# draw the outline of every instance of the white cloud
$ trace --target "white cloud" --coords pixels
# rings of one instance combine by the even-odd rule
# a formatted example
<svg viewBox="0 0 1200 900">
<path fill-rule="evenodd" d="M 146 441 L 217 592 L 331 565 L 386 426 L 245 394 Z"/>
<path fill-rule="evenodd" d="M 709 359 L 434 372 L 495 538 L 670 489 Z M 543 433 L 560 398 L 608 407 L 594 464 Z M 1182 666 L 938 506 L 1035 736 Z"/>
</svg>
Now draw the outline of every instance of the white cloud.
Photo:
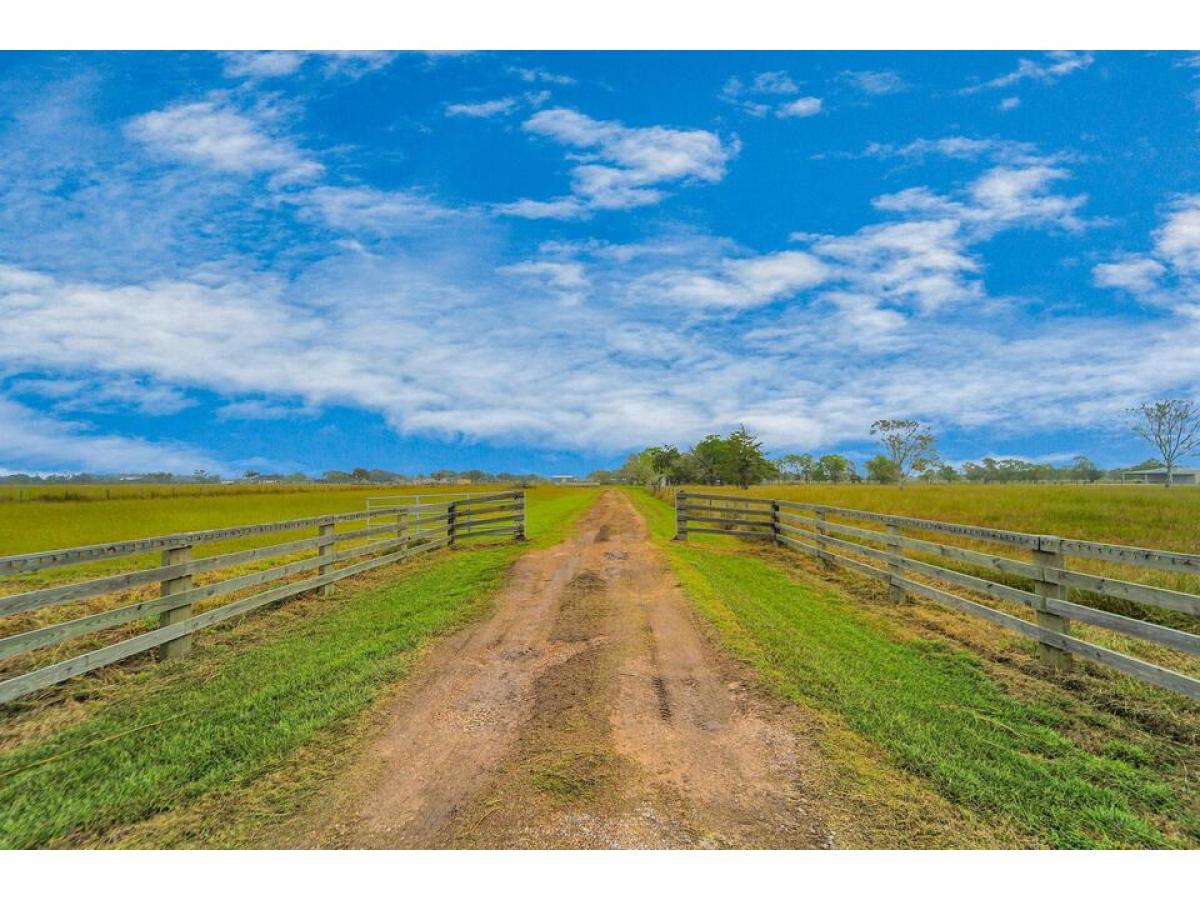
<svg viewBox="0 0 1200 900">
<path fill-rule="evenodd" d="M 527 132 L 547 137 L 573 150 L 570 158 L 579 163 L 571 171 L 573 197 L 539 201 L 523 200 L 495 207 L 500 213 L 530 217 L 574 218 L 586 210 L 631 208 L 659 203 L 667 194 L 658 186 L 670 182 L 718 182 L 724 177 L 726 164 L 738 151 L 737 143 L 727 144 L 717 135 L 709 131 L 672 129 L 661 126 L 629 127 L 619 122 L 597 120 L 573 110 L 557 108 L 534 113 L 522 126 Z"/>
<path fill-rule="evenodd" d="M 969 94 L 985 90 L 1007 87 L 1025 80 L 1031 80 L 1050 85 L 1064 76 L 1088 68 L 1094 61 L 1094 55 L 1088 52 L 1066 51 L 1053 51 L 1046 54 L 1042 60 L 1019 59 L 1017 67 L 1013 71 L 980 84 L 961 89 L 960 93 Z"/>
<path fill-rule="evenodd" d="M 816 115 L 822 111 L 822 100 L 816 97 L 806 96 L 780 105 L 776 110 L 776 115 L 781 118 L 806 117 Z"/>
<path fill-rule="evenodd" d="M 798 291 L 821 283 L 831 277 L 828 268 L 813 255 L 798 251 L 785 251 L 755 257 L 724 259 L 719 258 L 706 265 L 670 268 L 653 271 L 634 281 L 627 291 L 632 296 L 650 302 L 670 303 L 700 308 L 708 307 L 744 308 L 756 306 L 793 295 Z"/>
<path fill-rule="evenodd" d="M 511 66 L 508 71 L 525 82 L 553 84 L 563 86 L 573 85 L 577 83 L 575 78 L 565 75 L 551 72 L 541 68 L 527 68 Z"/>
<path fill-rule="evenodd" d="M 366 187 L 342 187 L 321 185 L 291 198 L 306 214 L 315 217 L 331 227 L 347 231 L 364 231 L 380 235 L 407 233 L 460 219 L 470 214 L 465 210 L 452 209 L 414 191 L 383 191 Z"/>
<path fill-rule="evenodd" d="M 998 109 L 1003 112 L 1012 111 L 1020 106 L 1021 100 L 1019 96 L 1011 96 L 1002 99 L 998 105 Z"/>
<path fill-rule="evenodd" d="M 1145 303 L 1185 313 L 1200 315 L 1200 194 L 1177 197 L 1165 211 L 1162 225 L 1153 232 L 1153 243 L 1149 253 L 1127 255 L 1113 262 L 1099 264 L 1093 267 L 1093 280 L 1099 286 L 1125 290 Z"/>
<path fill-rule="evenodd" d="M 1159 287 L 1159 281 L 1166 271 L 1165 266 L 1153 259 L 1133 257 L 1120 262 L 1099 264 L 1093 268 L 1094 281 L 1098 286 L 1123 289 L 1136 294 L 1148 293 Z"/>
<path fill-rule="evenodd" d="M 19 378 L 10 382 L 7 389 L 12 396 L 33 396 L 50 400 L 56 413 L 76 412 L 137 414 L 144 416 L 169 416 L 195 405 L 195 401 L 173 386 L 148 382 L 142 379 L 119 377 L 99 381 L 95 380 L 63 378 Z"/>
<path fill-rule="evenodd" d="M 588 211 L 586 205 L 575 197 L 563 197 L 548 201 L 524 199 L 508 203 L 496 204 L 493 208 L 497 214 L 529 219 L 575 219 L 585 216 Z"/>
<path fill-rule="evenodd" d="M 127 124 L 125 130 L 128 136 L 145 144 L 152 152 L 165 158 L 199 164 L 217 170 L 246 175 L 269 174 L 276 185 L 311 181 L 323 173 L 324 167 L 299 149 L 289 138 L 271 135 L 263 122 L 217 99 L 179 104 L 136 117 Z"/>
<path fill-rule="evenodd" d="M 1066 196 L 1049 191 L 1055 182 L 1069 178 L 1071 174 L 1065 169 L 1039 164 L 1024 166 L 999 166 L 989 169 L 968 185 L 959 197 L 949 197 L 931 192 L 926 188 L 913 188 L 875 198 L 874 205 L 882 210 L 923 216 L 946 216 L 970 226 L 981 235 L 987 236 L 1002 228 L 1054 226 L 1069 231 L 1079 231 L 1087 224 L 1076 214 L 1087 199 L 1086 195 Z"/>
<path fill-rule="evenodd" d="M 299 51 L 234 51 L 222 54 L 225 63 L 224 70 L 226 76 L 233 78 L 265 78 L 278 77 L 292 74 L 299 70 L 309 55 Z"/>
<path fill-rule="evenodd" d="M 840 77 L 855 88 L 865 93 L 873 95 L 888 95 L 906 91 L 909 87 L 906 81 L 897 73 L 891 70 L 873 71 L 869 70 L 843 71 Z"/>
<path fill-rule="evenodd" d="M 779 118 L 812 116 L 821 111 L 822 102 L 819 98 L 810 96 L 788 101 L 780 101 L 780 97 L 790 96 L 799 93 L 801 87 L 784 71 L 769 71 L 756 74 L 748 85 L 735 75 L 727 79 L 718 95 L 720 100 L 734 105 L 754 116 L 761 118 L 774 111 Z"/>
<path fill-rule="evenodd" d="M 1173 205 L 1163 225 L 1155 234 L 1155 247 L 1157 254 L 1167 261 L 1179 272 L 1191 274 L 1200 274 L 1200 193 L 1180 198 Z"/>
<path fill-rule="evenodd" d="M 588 283 L 584 273 L 584 267 L 578 263 L 563 263 L 548 261 L 528 261 L 502 267 L 497 270 L 504 274 L 543 278 L 555 287 L 572 290 L 587 287 Z"/>
<path fill-rule="evenodd" d="M 507 97 L 488 101 L 473 103 L 459 103 L 446 105 L 446 116 L 461 116 L 477 118 L 484 118 L 509 114 L 516 108 L 518 100 L 512 97 Z"/>
<path fill-rule="evenodd" d="M 1009 164 L 1047 164 L 1067 161 L 1074 157 L 1070 154 L 1043 154 L 1034 144 L 1006 139 L 986 138 L 974 138 L 957 135 L 933 139 L 921 138 L 899 146 L 891 144 L 875 142 L 869 144 L 863 153 L 866 157 L 915 159 L 919 161 L 930 155 L 937 155 L 955 159 L 974 160 L 985 158 Z"/>
<path fill-rule="evenodd" d="M 269 50 L 265 51 L 231 51 L 220 54 L 224 60 L 224 74 L 231 78 L 266 79 L 296 74 L 310 59 L 322 60 L 322 73 L 327 77 L 340 76 L 359 77 L 364 74 L 384 67 L 392 62 L 397 54 L 391 51 L 303 51 Z"/>
<path fill-rule="evenodd" d="M 786 71 L 772 71 L 760 73 L 755 76 L 752 87 L 753 91 L 758 93 L 781 94 L 794 94 L 798 92 L 799 88 Z"/>
<path fill-rule="evenodd" d="M 0 458 L 15 469 L 90 471 L 100 473 L 163 471 L 189 472 L 197 468 L 215 470 L 223 468 L 205 452 L 177 442 L 156 442 L 130 437 L 97 434 L 81 423 L 57 419 L 0 396 Z"/>
</svg>

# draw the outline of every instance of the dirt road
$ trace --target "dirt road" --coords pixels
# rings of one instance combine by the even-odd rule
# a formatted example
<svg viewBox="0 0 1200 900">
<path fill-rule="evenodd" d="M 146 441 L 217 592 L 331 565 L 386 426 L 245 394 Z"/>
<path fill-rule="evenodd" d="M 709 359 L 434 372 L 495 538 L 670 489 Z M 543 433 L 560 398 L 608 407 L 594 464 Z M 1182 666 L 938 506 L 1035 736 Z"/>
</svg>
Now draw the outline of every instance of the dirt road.
<svg viewBox="0 0 1200 900">
<path fill-rule="evenodd" d="M 820 763 L 819 728 L 809 713 L 769 698 L 746 671 L 714 649 L 637 512 L 621 492 L 606 491 L 567 542 L 523 556 L 489 619 L 445 641 L 426 658 L 388 714 L 386 727 L 296 827 L 289 840 L 299 847 L 829 847 L 836 842 L 822 811 L 831 801 Z"/>
</svg>

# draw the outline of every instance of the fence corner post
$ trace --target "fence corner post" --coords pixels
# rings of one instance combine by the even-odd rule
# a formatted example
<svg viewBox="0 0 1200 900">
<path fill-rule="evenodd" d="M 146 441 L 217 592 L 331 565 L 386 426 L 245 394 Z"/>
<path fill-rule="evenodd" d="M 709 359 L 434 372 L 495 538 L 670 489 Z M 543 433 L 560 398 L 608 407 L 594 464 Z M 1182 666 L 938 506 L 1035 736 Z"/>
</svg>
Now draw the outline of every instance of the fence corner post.
<svg viewBox="0 0 1200 900">
<path fill-rule="evenodd" d="M 687 542 L 687 516 L 686 512 L 687 494 L 682 491 L 677 491 L 675 495 L 676 529 L 677 530 L 673 540 Z"/>
<path fill-rule="evenodd" d="M 457 501 L 452 501 L 448 504 L 447 511 L 447 526 L 448 546 L 453 546 L 455 542 L 456 532 L 457 506 Z"/>
<path fill-rule="evenodd" d="M 322 562 L 318 567 L 317 573 L 319 577 L 324 576 L 331 572 L 335 547 L 334 535 L 336 523 L 330 522 L 318 526 L 318 557 L 323 560 L 328 559 L 328 562 Z M 333 583 L 321 585 L 318 591 L 318 596 L 323 599 L 332 598 L 334 591 Z"/>
<path fill-rule="evenodd" d="M 901 581 L 904 575 L 904 566 L 901 560 L 903 553 L 903 547 L 901 543 L 901 528 L 893 524 L 886 524 L 886 544 L 893 559 L 888 562 L 889 583 L 889 598 L 893 603 L 902 604 L 906 599 L 906 593 Z"/>
<path fill-rule="evenodd" d="M 1040 577 L 1035 577 L 1034 588 L 1041 601 L 1034 606 L 1037 624 L 1048 631 L 1063 635 L 1069 635 L 1069 623 L 1067 619 L 1048 611 L 1046 601 L 1052 599 L 1065 600 L 1067 588 L 1053 574 L 1047 573 L 1048 569 L 1065 570 L 1065 557 L 1062 551 L 1062 538 L 1049 536 L 1038 536 L 1036 547 L 1031 552 L 1033 564 L 1041 569 Z M 1073 667 L 1073 657 L 1068 651 L 1048 643 L 1039 642 L 1039 655 L 1042 663 L 1060 671 L 1070 671 Z"/>
<path fill-rule="evenodd" d="M 771 499 L 771 512 L 772 542 L 777 546 L 781 544 L 780 511 L 780 502 L 776 499 Z"/>
<path fill-rule="evenodd" d="M 158 649 L 158 658 L 163 661 L 181 658 L 190 652 L 192 645 L 192 634 L 186 634 L 162 644 Z M 191 589 L 194 584 L 191 573 L 161 581 L 160 596 L 167 597 L 182 593 Z M 187 544 L 166 549 L 162 552 L 161 565 L 166 566 L 184 565 L 192 560 L 192 546 Z M 160 615 L 159 628 L 181 622 L 192 617 L 194 608 L 190 602 L 166 610 Z"/>
</svg>

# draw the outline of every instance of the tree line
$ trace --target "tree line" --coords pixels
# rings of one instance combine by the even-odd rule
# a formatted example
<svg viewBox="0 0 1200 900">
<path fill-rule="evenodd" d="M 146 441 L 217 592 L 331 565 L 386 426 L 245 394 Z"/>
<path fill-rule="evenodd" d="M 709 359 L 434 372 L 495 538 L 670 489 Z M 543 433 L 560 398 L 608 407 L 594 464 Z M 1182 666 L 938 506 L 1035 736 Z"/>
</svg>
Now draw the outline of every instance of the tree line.
<svg viewBox="0 0 1200 900">
<path fill-rule="evenodd" d="M 1017 458 L 987 457 L 955 466 L 942 460 L 931 428 L 914 419 L 879 419 L 868 429 L 881 451 L 865 461 L 861 474 L 853 461 L 843 454 L 788 453 L 771 459 L 762 449 L 762 442 L 743 426 L 724 437 L 712 433 L 685 451 L 667 443 L 630 455 L 618 470 L 594 470 L 588 480 L 607 483 L 735 485 L 743 488 L 766 481 L 899 484 L 915 479 L 930 483 L 1096 482 L 1107 476 L 1116 479 L 1124 472 L 1166 467 L 1165 485 L 1171 486 L 1178 459 L 1200 451 L 1200 406 L 1188 400 L 1160 400 L 1126 411 L 1131 430 L 1160 454 L 1133 467 L 1105 472 L 1083 453 L 1062 464 L 1032 462 Z"/>
</svg>

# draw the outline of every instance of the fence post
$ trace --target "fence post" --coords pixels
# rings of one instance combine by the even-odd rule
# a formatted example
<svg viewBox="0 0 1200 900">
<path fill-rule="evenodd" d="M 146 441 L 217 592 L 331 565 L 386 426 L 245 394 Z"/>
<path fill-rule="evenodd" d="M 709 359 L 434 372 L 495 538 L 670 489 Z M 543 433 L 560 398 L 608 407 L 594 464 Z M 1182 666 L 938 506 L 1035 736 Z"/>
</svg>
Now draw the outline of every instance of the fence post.
<svg viewBox="0 0 1200 900">
<path fill-rule="evenodd" d="M 160 660 L 178 659 L 188 654 L 192 646 L 192 634 L 187 634 L 173 640 L 168 641 L 158 647 L 158 656 Z M 192 558 L 192 545 L 185 545 L 164 550 L 161 556 L 161 565 L 170 566 L 189 563 Z M 192 589 L 193 580 L 189 573 L 179 577 L 165 580 L 161 583 L 160 596 L 167 597 Z M 159 626 L 163 627 L 183 621 L 192 617 L 193 609 L 191 602 L 165 611 L 160 615 Z"/>
<path fill-rule="evenodd" d="M 455 542 L 457 518 L 457 501 L 451 501 L 447 508 L 447 524 L 448 546 L 452 546 Z"/>
<path fill-rule="evenodd" d="M 900 541 L 901 535 L 901 529 L 898 525 L 886 524 L 887 535 L 886 544 L 890 553 L 897 560 L 888 562 L 889 582 L 889 599 L 895 603 L 903 603 L 907 597 L 903 586 L 899 581 L 904 575 L 904 567 L 899 558 L 903 556 L 903 549 Z"/>
<path fill-rule="evenodd" d="M 516 493 L 518 506 L 519 516 L 516 526 L 516 531 L 514 535 L 514 540 L 519 541 L 526 541 L 527 517 L 526 495 L 524 490 Z"/>
<path fill-rule="evenodd" d="M 816 541 L 818 549 L 817 553 L 818 557 L 826 567 L 833 568 L 833 562 L 829 557 L 825 542 L 820 539 L 828 536 L 828 531 L 825 525 L 827 514 L 824 510 L 815 510 L 814 515 L 817 520 L 816 530 L 818 537 Z"/>
<path fill-rule="evenodd" d="M 778 500 L 772 498 L 771 505 L 771 521 L 773 536 L 773 543 L 777 545 L 781 544 L 780 513 L 780 505 Z"/>
<path fill-rule="evenodd" d="M 335 550 L 335 546 L 333 538 L 336 525 L 332 522 L 318 526 L 318 536 L 320 540 L 318 554 L 320 558 L 328 558 L 329 562 L 321 564 L 318 568 L 318 576 L 322 576 L 332 571 L 332 560 Z M 319 597 L 326 599 L 332 597 L 334 592 L 334 587 L 332 583 L 320 586 Z"/>
<path fill-rule="evenodd" d="M 685 509 L 687 502 L 687 494 L 682 491 L 677 491 L 675 495 L 676 527 L 676 533 L 673 540 L 687 542 L 687 515 Z"/>
<path fill-rule="evenodd" d="M 1035 607 L 1037 625 L 1064 636 L 1069 634 L 1069 620 L 1045 610 L 1044 599 L 1066 599 L 1067 587 L 1045 573 L 1045 568 L 1065 569 L 1065 558 L 1061 548 L 1063 539 L 1049 536 L 1039 536 L 1037 547 L 1032 550 L 1032 562 L 1043 569 L 1042 575 L 1034 581 L 1035 592 L 1042 600 Z M 1039 643 L 1039 655 L 1042 662 L 1055 669 L 1068 672 L 1073 666 L 1073 656 L 1067 651 L 1045 643 Z"/>
</svg>

